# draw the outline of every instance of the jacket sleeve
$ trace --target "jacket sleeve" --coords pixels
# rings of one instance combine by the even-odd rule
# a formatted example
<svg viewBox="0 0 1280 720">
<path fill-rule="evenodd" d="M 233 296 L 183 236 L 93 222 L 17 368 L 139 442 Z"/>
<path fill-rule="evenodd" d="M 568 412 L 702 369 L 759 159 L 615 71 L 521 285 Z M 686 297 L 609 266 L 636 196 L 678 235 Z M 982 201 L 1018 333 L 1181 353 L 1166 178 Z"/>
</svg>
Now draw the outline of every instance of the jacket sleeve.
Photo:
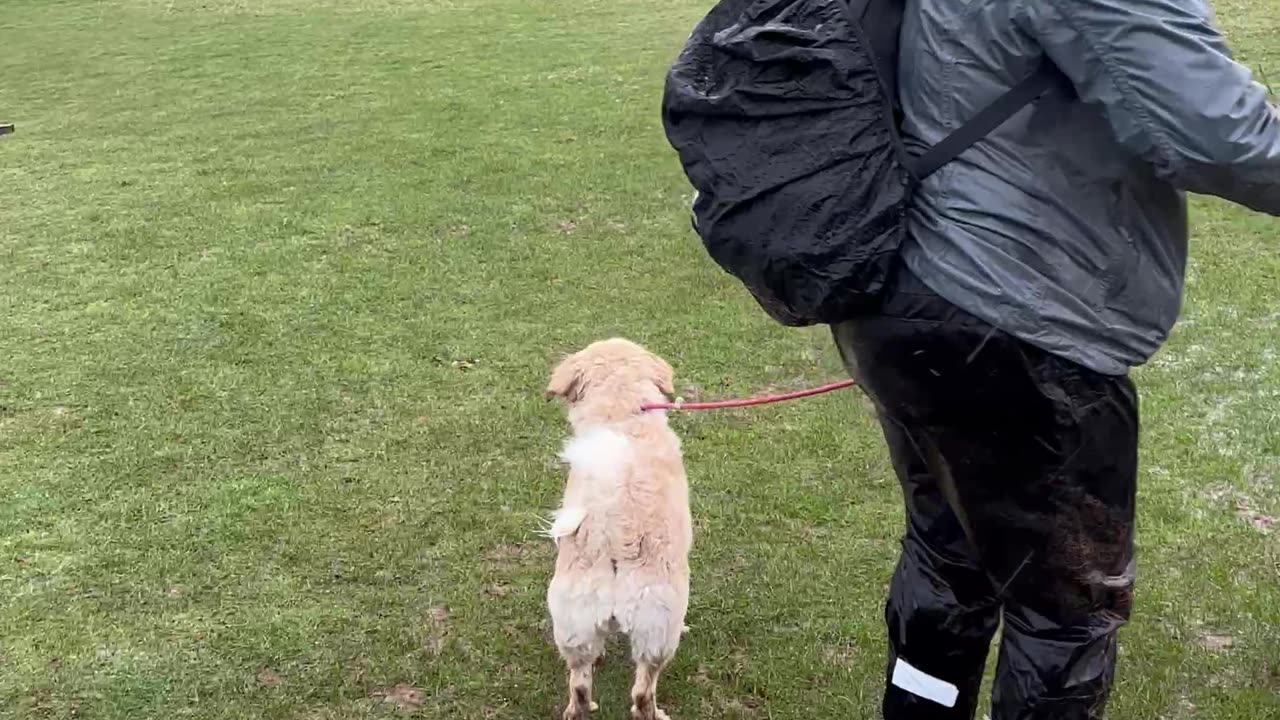
<svg viewBox="0 0 1280 720">
<path fill-rule="evenodd" d="M 1280 215 L 1280 114 L 1268 101 L 1267 89 L 1253 80 L 1248 69 L 1233 61 L 1223 38 L 1213 25 L 1203 0 L 1024 0 L 1018 14 L 1026 32 L 1038 41 L 1049 58 L 1070 78 L 1083 102 L 1100 105 L 1120 143 L 1153 165 L 1163 179 L 1184 190 L 1217 196 L 1272 215 Z"/>
</svg>

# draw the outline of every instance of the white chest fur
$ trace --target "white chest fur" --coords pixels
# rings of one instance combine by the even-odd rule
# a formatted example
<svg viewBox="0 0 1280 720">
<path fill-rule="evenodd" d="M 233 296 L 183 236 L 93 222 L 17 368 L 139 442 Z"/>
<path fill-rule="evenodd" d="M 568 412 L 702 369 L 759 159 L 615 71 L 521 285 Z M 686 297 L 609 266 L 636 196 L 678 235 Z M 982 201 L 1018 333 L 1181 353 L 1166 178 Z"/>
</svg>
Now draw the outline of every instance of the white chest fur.
<svg viewBox="0 0 1280 720">
<path fill-rule="evenodd" d="M 633 459 L 632 443 L 625 435 L 607 428 L 596 428 L 567 441 L 560 458 L 571 467 L 571 481 L 565 492 L 561 508 L 553 513 L 553 522 L 546 534 L 554 540 L 573 535 L 581 524 L 590 508 L 613 499 Z"/>
</svg>

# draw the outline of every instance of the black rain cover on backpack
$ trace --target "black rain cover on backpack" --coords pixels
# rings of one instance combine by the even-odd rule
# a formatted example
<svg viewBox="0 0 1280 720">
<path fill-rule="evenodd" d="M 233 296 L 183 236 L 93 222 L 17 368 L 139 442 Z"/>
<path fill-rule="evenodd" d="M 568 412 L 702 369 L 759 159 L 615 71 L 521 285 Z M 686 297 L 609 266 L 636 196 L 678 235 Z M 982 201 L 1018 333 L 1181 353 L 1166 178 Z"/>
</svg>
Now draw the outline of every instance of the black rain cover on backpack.
<svg viewBox="0 0 1280 720">
<path fill-rule="evenodd" d="M 693 205 L 694 225 L 714 261 L 745 284 L 762 307 L 778 322 L 794 326 L 836 322 L 868 309 L 876 299 L 899 250 L 911 184 L 896 130 L 894 73 L 903 0 L 721 0 L 696 28 L 667 78 L 663 102 L 664 129 L 697 193 Z"/>
</svg>

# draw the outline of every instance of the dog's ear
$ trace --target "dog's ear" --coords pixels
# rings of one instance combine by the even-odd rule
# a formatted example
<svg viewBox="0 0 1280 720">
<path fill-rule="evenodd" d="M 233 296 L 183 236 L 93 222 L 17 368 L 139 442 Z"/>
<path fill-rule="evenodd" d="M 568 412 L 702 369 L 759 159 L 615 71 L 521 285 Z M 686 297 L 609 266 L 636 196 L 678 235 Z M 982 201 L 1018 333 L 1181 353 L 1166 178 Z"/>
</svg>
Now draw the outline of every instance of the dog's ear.
<svg viewBox="0 0 1280 720">
<path fill-rule="evenodd" d="M 657 356 L 650 353 L 648 357 L 651 366 L 650 371 L 652 380 L 662 393 L 669 398 L 674 397 L 675 393 L 674 384 L 673 370 L 669 363 Z"/>
<path fill-rule="evenodd" d="M 555 369 L 552 374 L 544 396 L 549 401 L 558 397 L 574 402 L 580 398 L 583 381 L 582 372 L 582 360 L 576 355 L 571 355 L 563 360 Z"/>
</svg>

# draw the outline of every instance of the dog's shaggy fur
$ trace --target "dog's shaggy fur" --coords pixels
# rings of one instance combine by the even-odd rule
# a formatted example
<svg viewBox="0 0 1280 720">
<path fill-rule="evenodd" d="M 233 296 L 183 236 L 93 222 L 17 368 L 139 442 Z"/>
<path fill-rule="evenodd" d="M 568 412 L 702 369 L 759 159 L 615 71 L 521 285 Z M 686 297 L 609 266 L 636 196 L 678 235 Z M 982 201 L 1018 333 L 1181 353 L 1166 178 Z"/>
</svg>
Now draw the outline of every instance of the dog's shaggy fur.
<svg viewBox="0 0 1280 720">
<path fill-rule="evenodd" d="M 569 669 L 569 700 L 564 719 L 581 720 L 595 707 L 591 700 L 593 667 L 603 653 L 606 636 L 614 631 L 628 635 L 636 668 L 630 715 L 636 720 L 659 720 L 667 717 L 654 701 L 658 676 L 677 650 L 687 606 L 689 587 L 688 554 L 693 540 L 687 486 L 678 437 L 669 429 L 665 412 L 640 412 L 641 404 L 673 395 L 671 366 L 629 340 L 614 339 L 598 342 L 564 360 L 554 371 L 547 389 L 548 398 L 564 398 L 575 437 L 566 446 L 562 456 L 571 467 L 562 502 L 549 532 L 558 546 L 556 568 L 547 595 L 556 644 Z"/>
</svg>

